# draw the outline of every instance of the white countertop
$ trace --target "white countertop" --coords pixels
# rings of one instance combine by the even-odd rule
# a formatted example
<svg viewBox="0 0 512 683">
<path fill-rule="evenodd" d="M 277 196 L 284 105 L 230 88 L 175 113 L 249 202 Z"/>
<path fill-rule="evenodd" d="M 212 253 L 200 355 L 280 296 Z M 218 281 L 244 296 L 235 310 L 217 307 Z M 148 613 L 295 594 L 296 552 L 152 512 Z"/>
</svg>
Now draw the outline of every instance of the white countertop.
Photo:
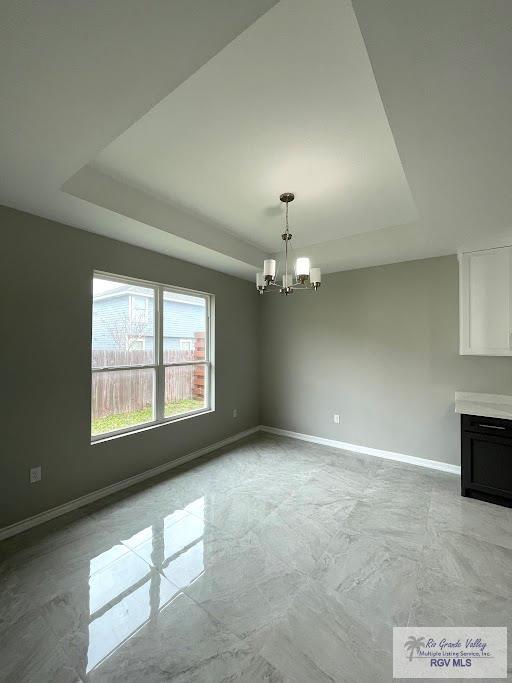
<svg viewBox="0 0 512 683">
<path fill-rule="evenodd" d="M 491 394 L 463 392 L 455 392 L 455 412 L 461 414 L 466 414 L 484 417 L 492 417 L 504 419 L 512 419 L 512 396 Z"/>
</svg>

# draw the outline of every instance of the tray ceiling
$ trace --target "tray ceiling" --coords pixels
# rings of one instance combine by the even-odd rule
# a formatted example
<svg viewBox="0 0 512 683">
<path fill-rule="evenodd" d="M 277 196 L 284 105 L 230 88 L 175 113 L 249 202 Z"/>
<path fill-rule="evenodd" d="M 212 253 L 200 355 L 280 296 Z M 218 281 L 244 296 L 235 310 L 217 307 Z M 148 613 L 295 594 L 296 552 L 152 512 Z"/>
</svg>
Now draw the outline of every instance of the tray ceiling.
<svg viewBox="0 0 512 683">
<path fill-rule="evenodd" d="M 306 0 L 282 0 L 97 156 L 93 165 L 108 175 L 208 218 L 266 251 L 275 249 L 282 221 L 279 193 L 289 190 L 295 192 L 297 198 L 290 212 L 296 247 L 415 221 L 417 214 L 351 4 L 337 0 L 323 0 L 320 4 Z"/>
<path fill-rule="evenodd" d="M 297 198 L 289 210 L 297 253 L 303 251 L 327 271 L 419 258 L 512 241 L 512 138 L 511 134 L 512 3 L 501 0 L 432 0 L 422 3 L 399 0 L 196 0 L 181 4 L 155 0 L 150 13 L 136 0 L 76 3 L 25 1 L 4 6 L 0 35 L 2 105 L 0 111 L 0 203 L 250 279 L 264 256 L 279 249 L 283 212 L 277 196 L 284 191 L 294 191 Z"/>
</svg>

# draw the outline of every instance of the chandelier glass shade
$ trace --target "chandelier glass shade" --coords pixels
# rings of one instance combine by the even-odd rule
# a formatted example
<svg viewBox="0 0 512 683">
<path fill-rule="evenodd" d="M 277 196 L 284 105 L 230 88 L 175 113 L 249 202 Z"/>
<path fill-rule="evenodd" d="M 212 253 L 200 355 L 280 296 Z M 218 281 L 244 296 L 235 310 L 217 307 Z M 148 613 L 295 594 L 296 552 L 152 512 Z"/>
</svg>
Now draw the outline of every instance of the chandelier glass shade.
<svg viewBox="0 0 512 683">
<path fill-rule="evenodd" d="M 291 245 L 292 235 L 289 229 L 288 216 L 289 203 L 295 198 L 293 193 L 288 192 L 280 195 L 280 199 L 286 206 L 285 229 L 281 236 L 284 243 L 282 266 L 282 274 L 278 273 L 278 264 L 275 259 L 265 259 L 263 265 L 263 271 L 256 273 L 256 286 L 259 293 L 278 291 L 284 295 L 288 295 L 294 292 L 304 290 L 317 291 L 321 284 L 321 271 L 319 267 L 311 267 L 310 258 L 302 256 L 296 259 L 295 268 L 291 267 Z"/>
</svg>

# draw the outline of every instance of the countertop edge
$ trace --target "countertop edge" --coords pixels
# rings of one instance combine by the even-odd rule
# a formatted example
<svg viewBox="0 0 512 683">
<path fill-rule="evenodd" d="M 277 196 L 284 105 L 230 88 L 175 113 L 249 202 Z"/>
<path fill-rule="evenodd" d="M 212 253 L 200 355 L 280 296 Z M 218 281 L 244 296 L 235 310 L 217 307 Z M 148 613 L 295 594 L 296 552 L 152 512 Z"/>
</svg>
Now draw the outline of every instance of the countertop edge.
<svg viewBox="0 0 512 683">
<path fill-rule="evenodd" d="M 512 420 L 512 410 L 510 411 L 490 406 L 491 405 L 471 403 L 461 401 L 455 403 L 455 412 L 458 414 L 473 415 L 481 417 L 487 417 Z"/>
</svg>

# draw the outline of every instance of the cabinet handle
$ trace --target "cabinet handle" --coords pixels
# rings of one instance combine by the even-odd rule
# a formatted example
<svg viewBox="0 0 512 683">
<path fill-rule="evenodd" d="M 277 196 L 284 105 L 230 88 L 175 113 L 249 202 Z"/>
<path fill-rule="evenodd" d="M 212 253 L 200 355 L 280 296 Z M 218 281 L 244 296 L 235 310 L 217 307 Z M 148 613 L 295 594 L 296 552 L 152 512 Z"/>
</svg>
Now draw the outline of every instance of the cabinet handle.
<svg viewBox="0 0 512 683">
<path fill-rule="evenodd" d="M 507 428 L 503 426 L 492 425 L 488 424 L 480 424 L 478 425 L 479 427 L 488 428 L 501 430 L 505 430 Z"/>
</svg>

